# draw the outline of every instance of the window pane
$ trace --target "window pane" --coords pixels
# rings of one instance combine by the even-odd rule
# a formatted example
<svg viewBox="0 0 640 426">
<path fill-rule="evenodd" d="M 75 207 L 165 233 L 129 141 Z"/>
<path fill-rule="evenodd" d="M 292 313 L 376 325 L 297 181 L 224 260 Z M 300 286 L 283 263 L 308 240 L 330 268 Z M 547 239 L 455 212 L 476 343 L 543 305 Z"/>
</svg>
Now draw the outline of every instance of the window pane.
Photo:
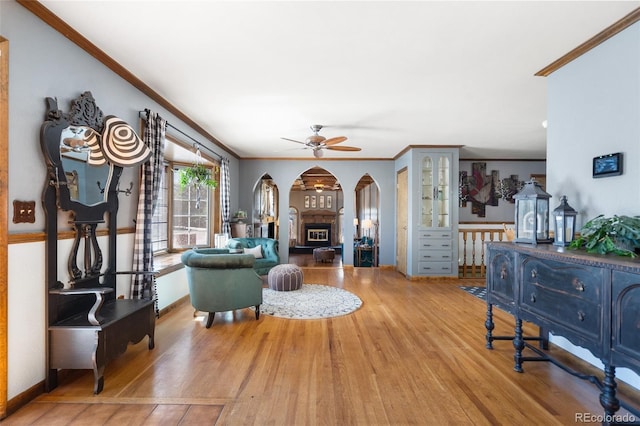
<svg viewBox="0 0 640 426">
<path fill-rule="evenodd" d="M 209 229 L 210 205 L 209 201 L 210 191 L 207 187 L 198 188 L 191 185 L 181 189 L 179 178 L 179 172 L 174 173 L 173 186 L 174 195 L 173 200 L 173 218 L 172 239 L 173 247 L 177 249 L 185 249 L 197 246 L 209 246 Z"/>
<path fill-rule="evenodd" d="M 152 250 L 155 252 L 162 251 L 166 251 L 168 247 L 168 186 L 166 176 L 167 166 L 165 165 L 161 173 L 161 179 L 156 208 L 152 218 Z"/>
</svg>

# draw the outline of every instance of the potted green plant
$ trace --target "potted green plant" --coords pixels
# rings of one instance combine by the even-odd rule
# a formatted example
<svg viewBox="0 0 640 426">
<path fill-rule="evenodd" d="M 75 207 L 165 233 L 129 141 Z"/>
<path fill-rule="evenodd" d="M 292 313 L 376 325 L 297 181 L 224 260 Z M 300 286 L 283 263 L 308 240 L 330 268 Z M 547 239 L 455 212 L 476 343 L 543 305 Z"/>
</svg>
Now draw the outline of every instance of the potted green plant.
<svg viewBox="0 0 640 426">
<path fill-rule="evenodd" d="M 215 188 L 219 182 L 213 179 L 211 169 L 208 168 L 201 164 L 193 165 L 193 166 L 180 169 L 179 174 L 179 180 L 181 188 L 185 188 L 187 186 L 192 184 L 197 186 L 202 185 L 209 188 Z"/>
<path fill-rule="evenodd" d="M 619 256 L 636 257 L 635 249 L 640 247 L 640 216 L 623 216 L 604 217 L 604 215 L 600 215 L 586 222 L 580 231 L 580 235 L 571 243 L 570 248 L 576 249 L 584 247 L 587 252 L 602 254 L 612 253 Z"/>
</svg>

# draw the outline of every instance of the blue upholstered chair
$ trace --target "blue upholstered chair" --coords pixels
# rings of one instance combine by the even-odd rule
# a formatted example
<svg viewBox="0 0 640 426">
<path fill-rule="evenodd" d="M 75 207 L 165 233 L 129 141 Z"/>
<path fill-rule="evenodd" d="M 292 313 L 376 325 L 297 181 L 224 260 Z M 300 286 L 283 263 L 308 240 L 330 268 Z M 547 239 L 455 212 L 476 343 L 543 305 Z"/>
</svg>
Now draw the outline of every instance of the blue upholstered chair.
<svg viewBox="0 0 640 426">
<path fill-rule="evenodd" d="M 186 270 L 191 302 L 196 310 L 208 312 L 206 328 L 211 328 L 216 312 L 222 312 L 254 306 L 256 319 L 259 319 L 260 307 L 262 300 L 262 280 L 254 270 L 255 257 L 250 254 L 230 254 L 228 249 L 220 249 L 210 248 L 189 250 L 182 254 L 181 258 Z"/>
</svg>

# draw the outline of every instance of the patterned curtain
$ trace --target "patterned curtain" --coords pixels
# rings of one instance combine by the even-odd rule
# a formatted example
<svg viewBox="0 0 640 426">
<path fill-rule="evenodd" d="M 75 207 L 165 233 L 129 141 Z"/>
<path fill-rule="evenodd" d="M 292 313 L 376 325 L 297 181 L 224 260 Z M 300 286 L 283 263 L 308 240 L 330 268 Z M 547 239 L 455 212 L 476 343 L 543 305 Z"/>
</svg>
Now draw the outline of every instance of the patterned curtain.
<svg viewBox="0 0 640 426">
<path fill-rule="evenodd" d="M 229 164 L 229 158 L 221 158 L 220 199 L 222 223 L 222 233 L 226 234 L 230 237 L 231 236 L 230 217 L 230 187 Z"/>
<path fill-rule="evenodd" d="M 156 294 L 155 279 L 149 272 L 154 270 L 152 245 L 151 241 L 152 233 L 151 225 L 153 213 L 156 207 L 160 184 L 164 157 L 164 147 L 167 122 L 157 114 L 147 110 L 147 118 L 144 133 L 144 143 L 151 149 L 152 154 L 149 160 L 141 166 L 141 173 L 134 245 L 133 262 L 132 268 L 134 272 L 131 285 L 131 299 L 146 299 L 155 298 Z"/>
</svg>

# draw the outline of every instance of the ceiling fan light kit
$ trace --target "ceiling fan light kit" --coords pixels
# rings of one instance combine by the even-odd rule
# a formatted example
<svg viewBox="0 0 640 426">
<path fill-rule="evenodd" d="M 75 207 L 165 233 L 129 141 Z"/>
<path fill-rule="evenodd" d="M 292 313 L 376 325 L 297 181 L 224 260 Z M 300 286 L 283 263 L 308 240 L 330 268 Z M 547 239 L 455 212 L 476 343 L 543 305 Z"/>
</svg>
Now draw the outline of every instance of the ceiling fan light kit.
<svg viewBox="0 0 640 426">
<path fill-rule="evenodd" d="M 340 151 L 349 151 L 353 152 L 362 150 L 360 149 L 362 148 L 346 146 L 333 146 L 347 140 L 347 137 L 343 136 L 334 137 L 329 139 L 319 135 L 318 133 L 323 127 L 322 125 L 317 124 L 309 126 L 313 133 L 314 134 L 306 138 L 304 142 L 283 137 L 282 139 L 304 145 L 304 149 L 312 149 L 315 158 L 322 158 L 324 149 Z"/>
</svg>

